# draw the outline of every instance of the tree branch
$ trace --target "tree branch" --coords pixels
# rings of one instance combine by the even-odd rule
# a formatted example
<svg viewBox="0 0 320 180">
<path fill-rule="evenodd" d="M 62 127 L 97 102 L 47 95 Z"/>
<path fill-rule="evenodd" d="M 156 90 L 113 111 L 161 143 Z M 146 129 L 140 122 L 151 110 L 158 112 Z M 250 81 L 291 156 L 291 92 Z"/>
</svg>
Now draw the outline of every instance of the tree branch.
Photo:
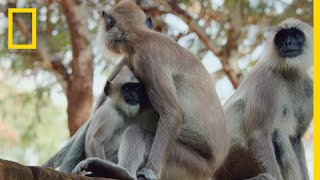
<svg viewBox="0 0 320 180">
<path fill-rule="evenodd" d="M 174 13 L 175 14 L 183 19 L 189 26 L 190 30 L 195 32 L 198 36 L 201 41 L 206 47 L 209 50 L 213 52 L 216 56 L 220 57 L 221 62 L 224 70 L 228 78 L 231 82 L 234 88 L 237 88 L 240 82 L 240 77 L 242 77 L 242 75 L 238 67 L 237 69 L 236 64 L 231 64 L 229 60 L 230 60 L 230 51 L 235 49 L 229 49 L 224 48 L 224 50 L 216 46 L 210 41 L 211 39 L 200 26 L 196 23 L 195 19 L 190 16 L 186 11 L 180 8 L 176 0 L 169 0 L 167 3 L 169 4 Z M 231 46 L 230 43 L 235 44 L 237 48 L 237 46 L 236 41 L 233 42 L 231 36 L 227 38 L 229 43 L 227 48 L 230 48 Z M 233 46 L 231 47 L 233 48 L 235 47 Z"/>
<path fill-rule="evenodd" d="M 41 65 L 46 69 L 51 72 L 53 72 L 58 81 L 61 85 L 64 92 L 67 93 L 68 86 L 69 74 L 60 74 L 60 72 L 55 70 L 55 69 L 51 63 L 52 63 L 50 56 L 48 52 L 45 48 L 46 47 L 44 43 L 38 38 L 37 44 L 37 48 L 36 50 L 37 54 L 41 57 Z M 16 16 L 14 16 L 13 19 L 14 23 L 17 27 L 18 29 L 25 38 L 30 41 L 31 38 L 31 34 L 27 25 L 24 21 L 24 20 Z M 11 3 L 10 6 L 11 7 L 15 7 L 16 5 Z M 60 69 L 64 68 L 65 70 L 64 69 L 65 73 L 67 71 L 65 67 L 60 67 Z"/>
<path fill-rule="evenodd" d="M 201 41 L 203 42 L 205 46 L 217 56 L 221 56 L 222 55 L 222 51 L 221 48 L 218 47 L 213 44 L 210 40 L 211 39 L 205 32 L 202 28 L 197 25 L 197 23 L 194 18 L 193 18 L 184 10 L 180 8 L 176 0 L 168 0 L 167 2 L 170 6 L 172 10 L 173 14 L 174 14 L 182 18 L 188 25 L 190 29 L 190 31 L 192 31 L 196 33 Z"/>
</svg>

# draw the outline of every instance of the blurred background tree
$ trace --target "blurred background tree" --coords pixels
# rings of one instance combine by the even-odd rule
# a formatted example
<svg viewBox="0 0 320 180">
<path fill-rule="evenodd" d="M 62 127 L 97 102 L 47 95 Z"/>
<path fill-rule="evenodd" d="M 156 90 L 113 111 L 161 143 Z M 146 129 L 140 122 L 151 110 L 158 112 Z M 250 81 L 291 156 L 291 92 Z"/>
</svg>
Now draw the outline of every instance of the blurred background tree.
<svg viewBox="0 0 320 180">
<path fill-rule="evenodd" d="M 87 120 L 92 108 L 93 100 L 101 90 L 108 74 L 117 61 L 110 60 L 100 52 L 95 38 L 100 17 L 97 7 L 101 6 L 107 9 L 119 1 L 112 0 L 0 0 L 0 142 L 0 157 L 12 159 L 29 164 L 36 164 L 45 160 L 65 142 L 68 136 L 68 131 L 72 135 Z M 135 0 L 139 5 L 154 21 L 155 29 L 168 35 L 195 54 L 203 63 L 208 70 L 216 79 L 217 90 L 222 103 L 226 100 L 238 86 L 243 78 L 255 64 L 263 47 L 263 34 L 279 22 L 289 17 L 295 17 L 313 25 L 313 2 L 309 0 L 202 0 L 198 1 L 190 0 Z M 22 8 L 31 7 L 37 8 L 37 35 L 38 41 L 36 50 L 7 50 L 7 10 L 10 6 Z M 30 42 L 31 28 L 31 17 L 25 14 L 15 14 L 14 19 L 14 43 Z"/>
</svg>

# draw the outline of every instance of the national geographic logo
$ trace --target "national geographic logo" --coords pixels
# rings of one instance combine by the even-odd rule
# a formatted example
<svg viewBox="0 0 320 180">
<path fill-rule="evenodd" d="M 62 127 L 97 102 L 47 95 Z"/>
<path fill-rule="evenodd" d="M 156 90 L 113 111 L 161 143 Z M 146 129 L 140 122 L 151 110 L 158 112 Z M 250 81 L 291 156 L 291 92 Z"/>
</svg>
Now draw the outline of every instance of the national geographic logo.
<svg viewBox="0 0 320 180">
<path fill-rule="evenodd" d="M 36 49 L 36 8 L 8 8 L 8 49 Z M 31 13 L 32 19 L 32 29 L 31 44 L 14 44 L 13 41 L 13 14 L 15 13 Z"/>
</svg>

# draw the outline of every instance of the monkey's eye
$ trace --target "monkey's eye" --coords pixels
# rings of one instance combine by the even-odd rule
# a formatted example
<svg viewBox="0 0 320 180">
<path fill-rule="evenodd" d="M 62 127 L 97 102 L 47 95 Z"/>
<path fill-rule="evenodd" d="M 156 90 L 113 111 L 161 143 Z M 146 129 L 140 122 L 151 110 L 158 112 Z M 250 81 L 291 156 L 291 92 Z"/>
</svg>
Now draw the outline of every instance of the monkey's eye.
<svg viewBox="0 0 320 180">
<path fill-rule="evenodd" d="M 151 17 L 149 17 L 145 20 L 147 21 L 145 22 L 147 27 L 150 29 L 153 29 L 153 23 Z"/>
<path fill-rule="evenodd" d="M 115 24 L 115 21 L 113 17 L 109 15 L 104 11 L 102 11 L 102 15 L 106 24 L 106 30 L 110 30 Z"/>
</svg>

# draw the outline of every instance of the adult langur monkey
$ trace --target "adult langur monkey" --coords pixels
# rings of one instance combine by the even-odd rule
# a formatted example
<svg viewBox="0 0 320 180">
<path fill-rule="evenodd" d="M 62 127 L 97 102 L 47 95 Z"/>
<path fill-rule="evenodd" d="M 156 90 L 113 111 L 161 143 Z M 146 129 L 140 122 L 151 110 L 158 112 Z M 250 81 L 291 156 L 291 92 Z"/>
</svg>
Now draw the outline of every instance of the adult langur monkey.
<svg viewBox="0 0 320 180">
<path fill-rule="evenodd" d="M 312 65 L 313 53 L 313 29 L 308 25 L 296 19 L 287 19 L 278 25 L 278 27 L 267 36 L 265 44 L 266 46 L 262 55 L 260 61 L 224 106 L 228 130 L 231 140 L 231 146 L 229 156 L 217 179 L 243 179 L 253 177 L 260 173 L 266 173 L 278 180 L 292 180 L 309 179 L 307 169 L 303 145 L 301 139 L 310 123 L 313 116 L 313 82 L 307 74 L 307 69 Z M 251 179 L 268 179 L 265 174 Z"/>
<path fill-rule="evenodd" d="M 135 178 L 138 169 L 138 177 L 144 179 L 209 179 L 221 165 L 227 155 L 228 141 L 222 108 L 217 96 L 212 78 L 200 61 L 192 54 L 165 35 L 148 29 L 144 25 L 146 16 L 134 2 L 125 0 L 113 7 L 110 11 L 102 13 L 104 31 L 100 32 L 105 44 L 106 48 L 115 53 L 123 54 L 127 57 L 122 64 L 128 65 L 145 86 L 152 106 L 159 115 L 159 121 L 155 135 L 136 125 L 129 127 L 126 131 L 120 144 L 119 157 L 123 158 L 123 161 L 119 159 L 119 166 L 127 169 L 130 173 L 131 178 Z M 110 162 L 88 159 L 79 164 L 74 172 L 78 173 L 82 170 L 90 171 L 94 173 L 105 171 L 104 176 L 108 177 Z M 139 141 L 137 146 L 134 141 Z"/>
<path fill-rule="evenodd" d="M 64 147 L 63 147 L 41 166 L 46 167 L 55 168 L 59 167 L 59 170 L 63 172 L 70 173 L 78 163 L 86 158 L 91 157 L 98 157 L 102 159 L 106 159 L 111 161 L 117 164 L 117 153 L 110 154 L 111 152 L 107 151 L 105 155 L 99 153 L 98 148 L 106 147 L 110 146 L 115 147 L 116 144 L 108 141 L 107 140 L 102 142 L 101 147 L 97 146 L 97 142 L 94 140 L 103 139 L 103 137 L 90 138 L 90 134 L 95 132 L 90 132 L 89 125 L 90 127 L 91 122 L 99 123 L 101 121 L 103 122 L 102 116 L 106 116 L 108 113 L 103 115 L 102 110 L 96 115 L 97 111 L 103 104 L 107 99 L 107 95 L 103 91 L 97 101 L 90 118 L 72 137 L 67 143 Z M 130 70 L 123 68 L 123 63 L 119 63 L 114 69 L 110 76 L 108 77 L 107 82 L 113 81 L 118 74 L 122 75 L 116 79 L 116 83 L 120 83 L 120 81 L 123 83 L 130 80 L 130 82 L 136 82 L 137 80 Z M 145 21 L 145 26 L 151 30 L 153 26 L 151 18 L 147 18 Z M 105 131 L 111 132 L 115 127 L 110 125 L 109 127 L 105 127 Z M 120 56 L 111 52 L 107 52 L 119 59 Z M 144 116 L 150 115 L 154 118 L 154 114 L 146 113 L 141 114 Z M 96 148 L 91 147 L 95 143 Z M 97 41 L 101 40 L 98 36 Z M 127 81 L 121 81 L 126 79 L 127 77 Z M 108 121 L 103 123 L 109 123 Z M 92 152 L 98 152 L 96 153 L 90 153 Z M 110 136 L 113 134 L 109 134 Z M 125 60 L 121 61 L 124 62 Z M 119 125 L 120 123 L 116 124 Z M 117 119 L 117 117 L 114 118 Z"/>
</svg>

